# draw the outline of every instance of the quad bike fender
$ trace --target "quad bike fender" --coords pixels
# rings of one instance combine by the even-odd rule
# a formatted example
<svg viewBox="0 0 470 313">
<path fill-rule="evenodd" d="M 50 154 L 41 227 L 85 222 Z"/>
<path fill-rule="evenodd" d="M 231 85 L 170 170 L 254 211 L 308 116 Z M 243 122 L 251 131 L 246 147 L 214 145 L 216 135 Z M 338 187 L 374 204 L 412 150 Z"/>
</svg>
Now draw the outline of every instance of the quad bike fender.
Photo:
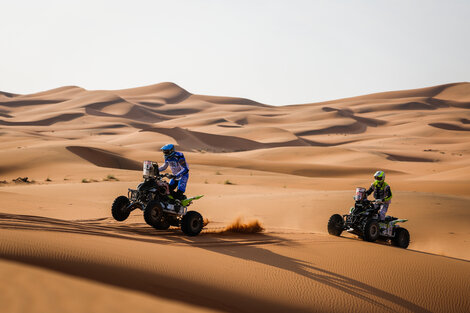
<svg viewBox="0 0 470 313">
<path fill-rule="evenodd" d="M 409 221 L 406 219 L 396 219 L 398 220 L 394 220 L 390 222 L 389 221 L 389 226 L 395 226 L 397 223 Z"/>
<path fill-rule="evenodd" d="M 199 196 L 195 196 L 190 198 L 185 199 L 182 201 L 181 202 L 182 206 L 186 207 L 190 205 L 193 202 L 191 201 L 197 200 L 203 197 L 203 195 L 197 195 Z"/>
</svg>

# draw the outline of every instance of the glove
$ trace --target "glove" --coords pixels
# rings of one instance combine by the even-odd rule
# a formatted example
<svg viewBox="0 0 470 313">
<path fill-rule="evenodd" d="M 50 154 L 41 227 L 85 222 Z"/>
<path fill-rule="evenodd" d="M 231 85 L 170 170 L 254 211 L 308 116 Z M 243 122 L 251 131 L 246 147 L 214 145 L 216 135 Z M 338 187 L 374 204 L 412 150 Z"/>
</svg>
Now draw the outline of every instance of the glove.
<svg viewBox="0 0 470 313">
<path fill-rule="evenodd" d="M 381 203 L 383 202 L 383 199 L 376 199 L 376 202 Z"/>
<path fill-rule="evenodd" d="M 168 178 L 172 179 L 176 178 L 176 176 L 172 174 L 168 174 Z"/>
</svg>

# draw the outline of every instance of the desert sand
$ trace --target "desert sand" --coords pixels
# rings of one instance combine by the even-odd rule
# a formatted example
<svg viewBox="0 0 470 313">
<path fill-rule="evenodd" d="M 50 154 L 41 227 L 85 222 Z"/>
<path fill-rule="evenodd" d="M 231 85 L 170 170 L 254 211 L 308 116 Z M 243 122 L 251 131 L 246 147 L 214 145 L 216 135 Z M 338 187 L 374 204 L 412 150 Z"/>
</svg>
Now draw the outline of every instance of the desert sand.
<svg viewBox="0 0 470 313">
<path fill-rule="evenodd" d="M 412 90 L 385 92 L 319 103 L 273 106 L 246 99 L 192 94 L 171 82 L 122 90 L 90 90 L 69 86 L 24 96 L 0 91 L 0 291 L 0 312 L 403 312 L 470 312 L 470 83 L 457 83 Z M 144 223 L 141 211 L 134 211 L 125 222 L 114 221 L 110 212 L 111 201 L 142 181 L 141 164 L 144 160 L 164 161 L 159 147 L 170 142 L 185 154 L 191 172 L 186 195 L 205 195 L 190 207 L 200 212 L 209 222 L 198 237 L 187 237 L 177 228 L 159 232 Z M 339 237 L 328 236 L 326 226 L 329 216 L 335 213 L 346 214 L 353 203 L 354 189 L 359 186 L 368 187 L 376 170 L 383 170 L 394 194 L 388 214 L 410 220 L 403 225 L 412 234 L 409 249 L 396 248 L 384 243 L 368 243 L 346 233 Z M 239 218 L 245 223 L 260 223 L 265 229 L 259 233 L 235 233 L 225 229 Z M 28 182 L 12 182 L 19 177 L 28 177 Z"/>
</svg>

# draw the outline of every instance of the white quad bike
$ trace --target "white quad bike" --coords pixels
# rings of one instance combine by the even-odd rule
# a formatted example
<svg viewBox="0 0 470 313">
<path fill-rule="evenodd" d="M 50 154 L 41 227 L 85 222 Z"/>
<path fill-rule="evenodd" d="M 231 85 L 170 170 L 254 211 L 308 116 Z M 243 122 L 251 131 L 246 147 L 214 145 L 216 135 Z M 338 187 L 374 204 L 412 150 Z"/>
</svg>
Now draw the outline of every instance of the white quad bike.
<svg viewBox="0 0 470 313">
<path fill-rule="evenodd" d="M 166 174 L 160 175 L 157 162 L 143 161 L 143 175 L 144 181 L 137 186 L 137 189 L 128 189 L 128 196 L 120 196 L 115 199 L 112 205 L 111 212 L 114 219 L 118 221 L 122 221 L 126 220 L 132 211 L 136 209 L 142 210 L 146 223 L 158 230 L 165 230 L 172 226 L 180 227 L 184 234 L 191 236 L 195 236 L 199 234 L 204 226 L 201 214 L 195 211 L 188 211 L 187 207 L 195 200 L 202 198 L 204 195 L 181 199 L 175 199 L 173 192 L 170 191 L 168 182 L 162 178 L 171 178 L 173 175 Z"/>
</svg>

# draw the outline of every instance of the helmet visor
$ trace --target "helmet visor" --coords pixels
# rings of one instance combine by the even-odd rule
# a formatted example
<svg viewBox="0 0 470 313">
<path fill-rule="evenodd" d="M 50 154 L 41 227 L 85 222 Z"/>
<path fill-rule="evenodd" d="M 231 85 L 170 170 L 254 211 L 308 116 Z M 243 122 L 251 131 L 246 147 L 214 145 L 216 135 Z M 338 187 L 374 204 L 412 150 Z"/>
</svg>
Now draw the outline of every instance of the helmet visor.
<svg viewBox="0 0 470 313">
<path fill-rule="evenodd" d="M 381 175 L 380 177 L 378 176 L 373 177 L 378 181 L 382 181 L 383 179 L 383 178 Z"/>
<path fill-rule="evenodd" d="M 171 150 L 163 150 L 163 154 L 166 156 L 170 155 L 172 152 Z"/>
</svg>

